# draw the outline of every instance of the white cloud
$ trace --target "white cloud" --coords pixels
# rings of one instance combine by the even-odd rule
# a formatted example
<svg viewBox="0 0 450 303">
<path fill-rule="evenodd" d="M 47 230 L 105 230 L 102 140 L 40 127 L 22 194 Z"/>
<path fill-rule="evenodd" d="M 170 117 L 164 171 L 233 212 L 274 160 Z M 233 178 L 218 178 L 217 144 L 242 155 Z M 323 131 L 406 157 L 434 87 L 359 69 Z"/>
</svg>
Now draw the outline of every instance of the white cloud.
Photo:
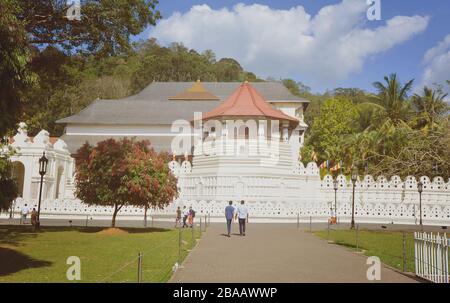
<svg viewBox="0 0 450 303">
<path fill-rule="evenodd" d="M 448 85 L 446 85 L 446 80 L 450 80 L 450 34 L 437 44 L 437 45 L 430 49 L 425 53 L 423 62 L 424 64 L 424 71 L 422 75 L 421 83 L 416 87 L 416 91 L 421 89 L 425 86 L 432 86 L 435 84 L 439 84 L 444 85 L 444 89 L 445 89 L 449 92 Z"/>
<path fill-rule="evenodd" d="M 205 4 L 193 6 L 186 14 L 175 13 L 166 19 L 162 20 L 151 30 L 150 35 L 165 44 L 173 42 L 181 42 L 188 47 L 201 51 L 212 48 L 218 57 L 232 57 L 237 59 L 245 69 L 255 72 L 259 76 L 291 77 L 308 80 L 307 84 L 332 84 L 337 81 L 346 79 L 350 74 L 360 71 L 365 61 L 370 57 L 387 50 L 409 39 L 414 35 L 425 30 L 428 24 L 428 17 L 418 16 L 397 16 L 387 21 L 384 25 L 373 28 L 367 26 L 366 12 L 368 7 L 365 0 L 343 0 L 340 4 L 324 6 L 315 16 L 309 15 L 301 5 L 287 10 L 277 10 L 264 5 L 254 4 L 250 5 L 238 4 L 231 9 L 225 8 L 214 10 Z"/>
</svg>

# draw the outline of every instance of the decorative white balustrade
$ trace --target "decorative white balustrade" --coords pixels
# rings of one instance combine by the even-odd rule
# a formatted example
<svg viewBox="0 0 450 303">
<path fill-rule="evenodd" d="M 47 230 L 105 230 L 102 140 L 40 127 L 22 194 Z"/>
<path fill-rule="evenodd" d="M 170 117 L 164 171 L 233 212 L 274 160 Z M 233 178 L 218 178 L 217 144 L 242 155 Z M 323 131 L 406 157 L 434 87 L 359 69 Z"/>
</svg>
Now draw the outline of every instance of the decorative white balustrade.
<svg viewBox="0 0 450 303">
<path fill-rule="evenodd" d="M 330 209 L 335 207 L 333 180 L 331 176 L 327 176 L 321 181 L 319 177 L 319 171 L 315 163 L 310 163 L 305 167 L 300 163 L 293 172 L 293 179 L 287 180 L 272 177 L 238 176 L 190 176 L 193 167 L 190 162 L 185 161 L 181 164 L 172 161 L 169 166 L 179 178 L 180 197 L 169 206 L 161 210 L 150 211 L 152 213 L 174 215 L 177 206 L 193 206 L 199 214 L 209 214 L 218 221 L 223 215 L 223 210 L 230 200 L 236 201 L 244 198 L 255 221 L 294 222 L 298 215 L 303 222 L 311 220 L 326 222 L 330 214 Z M 394 176 L 389 180 L 381 175 L 375 180 L 370 174 L 355 184 L 355 222 L 377 223 L 418 224 L 420 213 L 416 178 L 409 177 L 402 181 L 400 177 Z M 450 182 L 445 183 L 443 178 L 437 177 L 431 181 L 428 177 L 420 177 L 423 184 L 422 203 L 422 217 L 425 225 L 450 225 Z M 56 199 L 43 201 L 42 209 L 43 215 L 74 216 L 86 216 L 109 219 L 112 214 L 112 207 L 87 206 L 77 199 Z M 350 222 L 352 207 L 352 183 L 342 175 L 337 178 L 338 182 L 337 199 L 337 214 L 340 222 Z M 130 219 L 142 219 L 144 214 L 143 208 L 125 207 L 120 212 L 120 217 Z M 18 199 L 14 210 L 18 213 L 25 202 L 30 206 L 36 205 L 38 201 Z"/>
</svg>

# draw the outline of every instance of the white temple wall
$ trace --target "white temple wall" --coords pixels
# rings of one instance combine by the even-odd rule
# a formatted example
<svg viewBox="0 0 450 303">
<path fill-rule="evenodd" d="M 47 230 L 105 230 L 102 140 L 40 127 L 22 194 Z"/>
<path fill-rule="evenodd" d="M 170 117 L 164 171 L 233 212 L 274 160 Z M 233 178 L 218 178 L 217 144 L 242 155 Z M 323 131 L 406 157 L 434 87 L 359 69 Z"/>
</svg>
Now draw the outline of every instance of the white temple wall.
<svg viewBox="0 0 450 303">
<path fill-rule="evenodd" d="M 285 182 L 265 177 L 246 177 L 238 178 L 229 176 L 219 177 L 190 178 L 191 164 L 185 160 L 181 165 L 171 161 L 170 166 L 179 177 L 180 197 L 165 209 L 150 211 L 149 215 L 165 215 L 169 220 L 173 217 L 177 206 L 192 206 L 200 216 L 207 214 L 211 215 L 212 221 L 223 221 L 223 211 L 229 200 L 237 202 L 241 199 L 246 199 L 252 222 L 296 222 L 299 215 L 300 222 L 326 222 L 330 215 L 330 208 L 334 206 L 334 190 L 331 176 L 327 176 L 321 181 L 319 177 L 319 171 L 315 163 L 309 163 L 306 168 L 300 163 L 295 171 L 296 183 Z M 387 179 L 381 176 L 376 179 L 369 175 L 358 181 L 355 188 L 355 223 L 406 224 L 419 224 L 419 195 L 417 191 L 417 181 L 413 176 L 402 180 L 397 176 Z M 423 184 L 422 204 L 423 222 L 429 225 L 450 225 L 450 180 L 446 182 L 439 176 L 431 180 L 427 177 L 420 177 Z M 43 217 L 74 218 L 88 218 L 111 220 L 112 208 L 106 207 L 86 206 L 79 199 L 45 199 L 42 207 Z M 340 222 L 349 222 L 351 217 L 352 191 L 352 183 L 342 175 L 338 177 L 339 187 L 337 194 L 337 214 Z M 124 207 L 119 214 L 118 219 L 143 220 L 144 210 L 133 207 Z M 18 199 L 14 211 L 19 212 L 22 205 L 28 201 L 29 205 L 38 202 L 35 200 Z M 264 199 L 257 198 L 266 195 Z"/>
<path fill-rule="evenodd" d="M 223 211 L 229 200 L 238 201 L 244 199 L 249 208 L 251 220 L 263 222 L 296 222 L 298 216 L 301 222 L 326 222 L 330 215 L 330 208 L 334 206 L 334 193 L 332 176 L 327 176 L 321 181 L 316 163 L 309 163 L 306 167 L 300 162 L 293 169 L 289 169 L 290 160 L 283 156 L 279 159 L 280 163 L 266 172 L 254 170 L 254 166 L 244 166 L 237 170 L 227 164 L 230 159 L 221 157 L 219 166 L 212 165 L 217 159 L 212 156 L 194 157 L 194 167 L 188 160 L 180 163 L 173 161 L 169 163 L 169 167 L 178 179 L 179 198 L 164 209 L 149 212 L 149 215 L 155 214 L 173 217 L 177 206 L 193 206 L 199 215 L 210 214 L 213 221 L 223 221 Z M 20 161 L 25 166 L 23 198 L 18 198 L 13 208 L 17 214 L 25 203 L 33 207 L 37 205 L 40 176 L 38 172 L 38 161 L 45 149 L 49 161 L 48 173 L 44 177 L 42 212 L 43 218 L 50 216 L 61 218 L 89 217 L 110 220 L 112 213 L 112 207 L 87 206 L 74 197 L 74 162 L 61 139 L 50 145 L 48 133 L 43 132 L 31 140 L 24 129 L 20 129 L 14 140 L 13 146 L 18 148 L 19 153 L 12 157 L 11 161 Z M 419 214 L 419 194 L 417 190 L 417 180 L 413 177 L 408 177 L 403 180 L 396 175 L 388 179 L 382 176 L 375 178 L 369 175 L 357 181 L 355 189 L 355 222 L 418 224 Z M 423 184 L 422 202 L 423 224 L 442 225 L 450 225 L 450 181 L 437 176 L 432 180 L 425 176 L 420 178 Z M 338 178 L 337 203 L 337 214 L 340 222 L 349 222 L 351 217 L 352 195 L 352 183 L 341 174 Z M 144 210 L 133 207 L 124 207 L 119 214 L 119 219 L 129 219 L 142 220 Z M 281 144 L 280 155 L 287 155 L 286 146 Z M 234 163 L 241 163 L 239 159 L 234 159 Z M 218 167 L 224 167 L 223 171 L 217 171 Z M 3 213 L 0 217 L 5 217 L 9 214 Z"/>
</svg>

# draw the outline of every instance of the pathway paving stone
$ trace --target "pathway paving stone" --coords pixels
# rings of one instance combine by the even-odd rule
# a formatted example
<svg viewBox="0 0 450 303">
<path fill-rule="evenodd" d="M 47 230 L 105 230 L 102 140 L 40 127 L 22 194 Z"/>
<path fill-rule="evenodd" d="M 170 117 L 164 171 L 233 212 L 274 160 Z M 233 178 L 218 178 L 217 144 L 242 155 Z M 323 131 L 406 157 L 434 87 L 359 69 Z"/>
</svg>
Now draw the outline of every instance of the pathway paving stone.
<svg viewBox="0 0 450 303">
<path fill-rule="evenodd" d="M 324 282 L 373 282 L 366 279 L 366 271 L 370 265 L 366 265 L 367 256 L 351 251 L 347 248 L 330 243 L 307 232 L 299 230 L 292 224 L 249 224 L 247 234 L 244 238 L 235 234 L 229 238 L 224 235 L 225 229 L 225 224 L 212 224 L 204 234 L 196 248 L 191 252 L 182 265 L 171 278 L 170 282 Z M 390 268 L 382 265 L 381 282 L 417 282 L 416 280 Z M 234 232 L 238 231 L 238 226 L 233 224 Z"/>
</svg>

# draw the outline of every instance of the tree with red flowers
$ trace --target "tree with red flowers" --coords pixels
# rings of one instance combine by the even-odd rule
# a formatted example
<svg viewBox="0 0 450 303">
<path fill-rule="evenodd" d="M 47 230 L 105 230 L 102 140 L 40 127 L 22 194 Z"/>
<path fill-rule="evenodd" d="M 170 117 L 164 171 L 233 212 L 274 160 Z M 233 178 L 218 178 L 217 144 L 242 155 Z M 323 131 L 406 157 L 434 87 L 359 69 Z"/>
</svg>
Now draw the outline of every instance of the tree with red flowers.
<svg viewBox="0 0 450 303">
<path fill-rule="evenodd" d="M 177 197 L 176 179 L 170 171 L 167 164 L 168 158 L 167 153 L 157 153 L 150 146 L 150 141 L 136 141 L 125 138 L 117 141 L 110 139 L 100 142 L 94 147 L 86 143 L 78 151 L 76 157 L 76 197 L 85 203 L 91 205 L 112 206 L 114 209 L 111 227 L 115 227 L 116 216 L 123 206 L 127 205 L 145 208 L 145 212 L 150 208 L 162 208 L 167 205 Z"/>
</svg>

